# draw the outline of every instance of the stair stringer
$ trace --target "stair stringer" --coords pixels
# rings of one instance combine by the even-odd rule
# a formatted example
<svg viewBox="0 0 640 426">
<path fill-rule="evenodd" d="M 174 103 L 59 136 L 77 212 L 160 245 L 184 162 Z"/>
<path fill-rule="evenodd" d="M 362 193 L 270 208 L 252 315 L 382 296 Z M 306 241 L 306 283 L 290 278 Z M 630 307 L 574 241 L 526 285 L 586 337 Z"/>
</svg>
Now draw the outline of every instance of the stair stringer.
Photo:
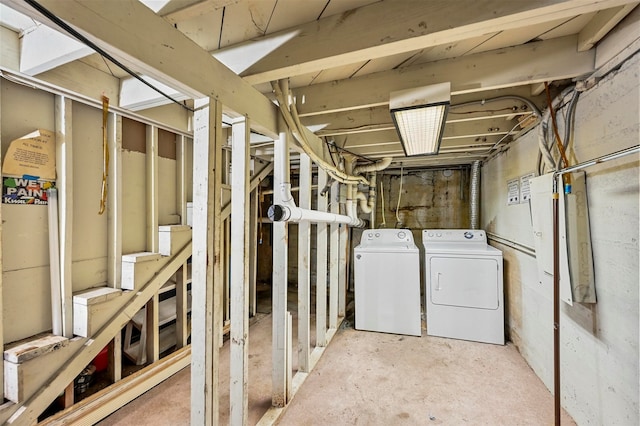
<svg viewBox="0 0 640 426">
<path fill-rule="evenodd" d="M 138 291 L 133 293 L 133 297 L 126 302 L 108 322 L 89 339 L 54 373 L 49 382 L 21 404 L 16 404 L 9 406 L 0 414 L 0 424 L 6 419 L 6 423 L 11 425 L 28 426 L 35 424 L 39 416 L 51 403 L 99 353 L 129 321 L 158 291 L 190 257 L 192 252 L 192 244 L 191 240 L 167 263 Z"/>
</svg>

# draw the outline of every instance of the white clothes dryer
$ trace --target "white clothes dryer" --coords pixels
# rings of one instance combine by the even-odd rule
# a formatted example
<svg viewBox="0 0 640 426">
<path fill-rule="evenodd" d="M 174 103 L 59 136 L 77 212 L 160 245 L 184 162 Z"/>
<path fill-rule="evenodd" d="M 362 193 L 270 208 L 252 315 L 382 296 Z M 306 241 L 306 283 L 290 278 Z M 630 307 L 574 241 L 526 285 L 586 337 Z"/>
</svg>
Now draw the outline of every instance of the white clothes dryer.
<svg viewBox="0 0 640 426">
<path fill-rule="evenodd" d="M 355 329 L 362 330 L 421 336 L 420 281 L 420 254 L 409 229 L 377 229 L 363 231 L 360 244 L 354 248 L 354 267 Z"/>
<path fill-rule="evenodd" d="M 487 244 L 486 233 L 481 230 L 423 230 L 422 234 L 425 251 L 425 302 L 427 335 L 451 338 L 504 345 L 503 257 L 501 251 Z"/>
</svg>

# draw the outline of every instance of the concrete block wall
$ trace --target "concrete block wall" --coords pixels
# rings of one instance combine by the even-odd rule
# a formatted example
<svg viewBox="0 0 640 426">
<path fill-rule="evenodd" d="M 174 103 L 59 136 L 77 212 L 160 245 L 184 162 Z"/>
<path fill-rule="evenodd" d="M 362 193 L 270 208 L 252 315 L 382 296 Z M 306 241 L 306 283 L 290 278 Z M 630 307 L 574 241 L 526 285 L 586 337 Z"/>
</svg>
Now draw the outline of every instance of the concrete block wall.
<svg viewBox="0 0 640 426">
<path fill-rule="evenodd" d="M 631 425 L 640 423 L 639 328 L 639 201 L 639 158 L 638 154 L 587 168 L 587 187 L 598 303 L 588 304 L 561 305 L 561 378 L 562 404 L 579 424 Z M 622 65 L 620 69 L 608 75 L 593 88 L 581 94 L 577 104 L 574 139 L 571 151 L 577 163 L 639 144 L 640 94 L 639 87 L 640 54 L 636 54 Z M 552 285 L 550 280 L 539 281 L 535 258 L 505 246 L 496 244 L 505 254 L 505 283 L 508 335 L 539 377 L 551 390 L 553 374 Z M 507 181 L 534 171 L 537 152 L 537 133 L 532 131 L 512 143 L 509 150 L 482 166 L 481 227 L 500 236 L 530 247 L 534 245 L 528 204 L 507 205 Z"/>
</svg>

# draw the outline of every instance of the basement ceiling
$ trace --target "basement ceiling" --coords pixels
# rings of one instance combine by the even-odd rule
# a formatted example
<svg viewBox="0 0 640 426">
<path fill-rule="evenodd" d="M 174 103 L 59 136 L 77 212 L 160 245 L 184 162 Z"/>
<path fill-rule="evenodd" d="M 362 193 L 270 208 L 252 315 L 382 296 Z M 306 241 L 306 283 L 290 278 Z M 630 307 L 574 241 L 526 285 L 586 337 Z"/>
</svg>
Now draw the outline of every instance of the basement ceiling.
<svg viewBox="0 0 640 426">
<path fill-rule="evenodd" d="M 531 104 L 543 109 L 546 103 L 543 82 L 549 82 L 553 90 L 595 72 L 595 46 L 619 22 L 633 11 L 638 2 L 619 0 L 550 0 L 533 2 L 494 0 L 430 0 L 139 0 L 265 95 L 273 100 L 270 81 L 288 79 L 301 121 L 330 145 L 372 160 L 392 155 L 394 166 L 417 167 L 462 165 L 487 158 L 503 150 L 514 137 L 535 123 Z M 437 156 L 405 157 L 388 110 L 389 92 L 442 82 L 451 82 L 452 98 L 440 152 Z M 121 79 L 120 103 L 122 107 L 137 110 L 166 103 L 160 96 L 136 96 L 138 82 L 100 56 L 77 47 L 43 64 L 39 62 L 23 72 L 37 75 L 75 60 Z M 22 34 L 22 55 L 42 55 L 34 45 L 35 52 L 25 52 L 26 40 L 39 27 L 36 22 L 3 6 L 0 10 L 0 24 Z M 14 8 L 18 0 L 0 0 Z M 173 95 L 179 99 L 188 98 L 177 91 Z"/>
</svg>

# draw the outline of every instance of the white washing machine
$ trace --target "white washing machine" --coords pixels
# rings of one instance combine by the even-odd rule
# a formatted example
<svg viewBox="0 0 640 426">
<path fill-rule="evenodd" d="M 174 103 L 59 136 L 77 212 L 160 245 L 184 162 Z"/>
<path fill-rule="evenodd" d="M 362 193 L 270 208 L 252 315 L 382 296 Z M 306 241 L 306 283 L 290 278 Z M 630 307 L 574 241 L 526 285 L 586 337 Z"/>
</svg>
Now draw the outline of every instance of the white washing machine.
<svg viewBox="0 0 640 426">
<path fill-rule="evenodd" d="M 420 260 L 419 249 L 415 244 L 411 231 L 407 229 L 380 229 L 363 231 L 360 244 L 354 248 L 355 328 L 361 330 L 421 336 L 420 283 Z"/>
<path fill-rule="evenodd" d="M 426 281 L 425 296 L 426 323 L 428 335 L 504 345 L 503 257 L 501 251 L 487 244 L 486 233 L 481 230 L 455 230 L 423 230 L 423 242 L 425 250 L 425 277 Z"/>
</svg>

